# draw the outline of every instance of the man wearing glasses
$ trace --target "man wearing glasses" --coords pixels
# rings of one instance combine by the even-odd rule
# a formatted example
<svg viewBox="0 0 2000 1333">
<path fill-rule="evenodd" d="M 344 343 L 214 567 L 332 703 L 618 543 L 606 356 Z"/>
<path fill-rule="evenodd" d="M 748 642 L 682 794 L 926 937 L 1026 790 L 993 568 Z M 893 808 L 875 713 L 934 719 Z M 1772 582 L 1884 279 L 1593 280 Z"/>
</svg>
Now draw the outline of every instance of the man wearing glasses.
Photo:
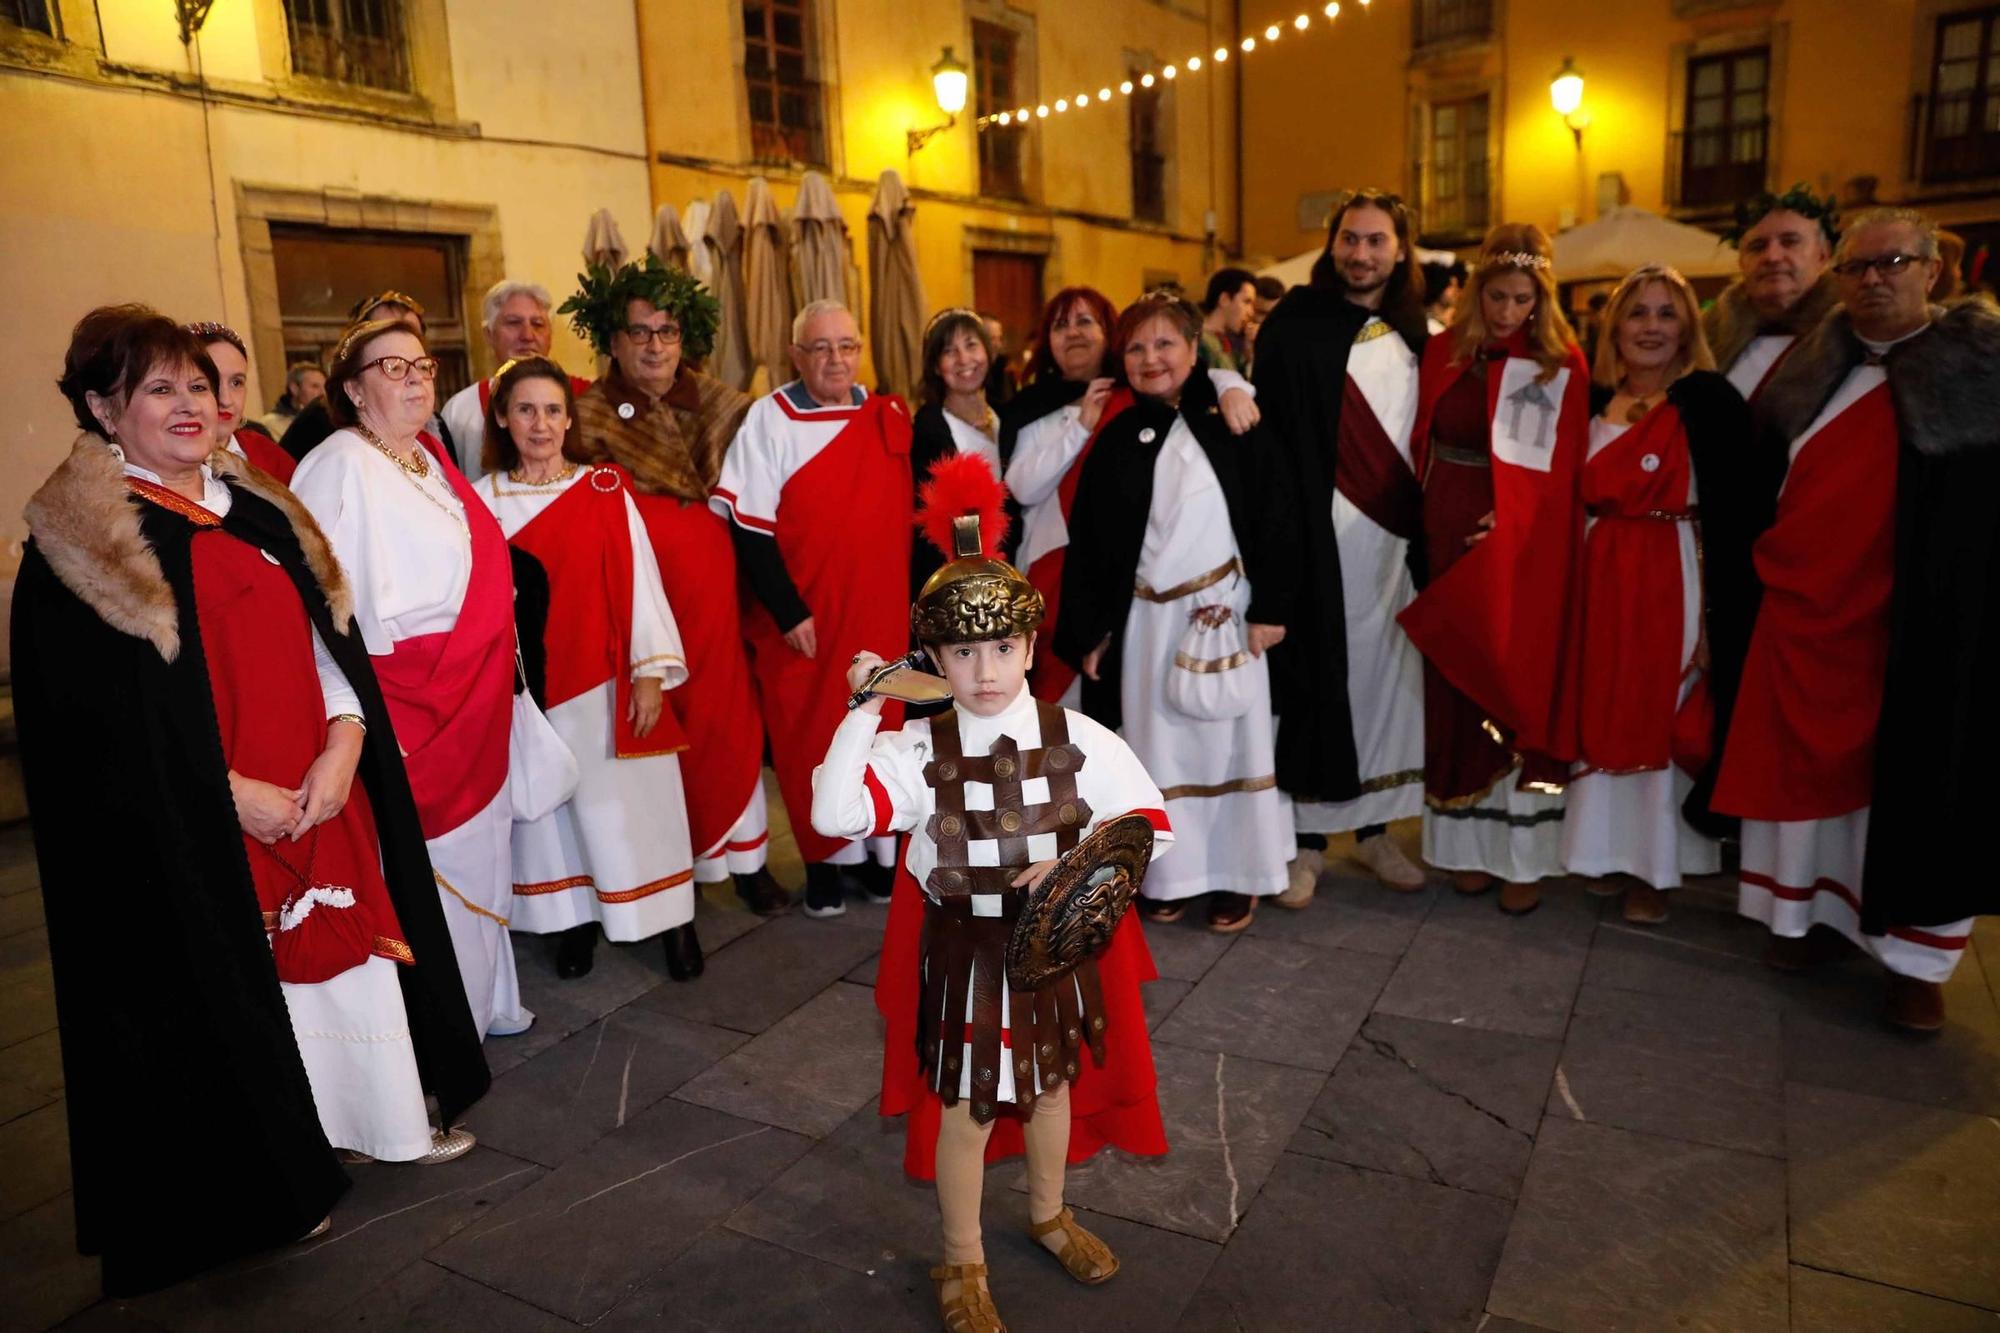
<svg viewBox="0 0 2000 1333">
<path fill-rule="evenodd" d="M 482 327 L 497 366 L 521 359 L 549 356 L 552 339 L 549 292 L 540 285 L 507 279 L 493 285 L 482 300 Z M 456 449 L 460 466 L 468 480 L 477 481 L 484 473 L 482 454 L 486 431 L 485 426 L 495 375 L 466 386 L 446 401 L 439 414 Z M 571 375 L 572 392 L 579 397 L 592 385 L 589 379 Z"/>
<path fill-rule="evenodd" d="M 857 654 L 905 643 L 911 506 L 910 419 L 900 398 L 869 394 L 857 384 L 862 343 L 852 314 L 837 302 L 815 301 L 794 319 L 791 358 L 799 377 L 753 404 L 725 460 L 711 503 L 731 522 L 740 565 L 757 597 L 745 620 L 776 772 L 808 875 L 806 912 L 817 917 L 840 915 L 848 886 L 880 903 L 888 900 L 894 840 L 851 841 L 824 837 L 810 828 L 811 777 L 845 711 L 847 669 Z"/>
<path fill-rule="evenodd" d="M 1703 323 L 1718 368 L 1745 399 L 1751 401 L 1798 339 L 1815 328 L 1839 300 L 1827 263 L 1838 238 L 1833 198 L 1817 198 L 1801 182 L 1781 196 L 1764 192 L 1738 205 L 1731 239 L 1737 244 L 1742 277 L 1723 292 L 1704 315 Z"/>
<path fill-rule="evenodd" d="M 2000 701 L 1992 685 L 2000 676 L 2000 550 L 1991 513 L 2000 484 L 2000 315 L 1981 302 L 1931 307 L 1926 295 L 1940 268 L 1935 225 L 1911 209 L 1872 209 L 1851 220 L 1831 266 L 1841 307 L 1798 344 L 1758 397 L 1755 443 L 1783 478 L 1772 523 L 1755 548 L 1764 593 L 1712 805 L 1744 819 L 1739 909 L 1773 931 L 1767 962 L 1796 971 L 1841 950 L 1840 935 L 1881 961 L 1890 972 L 1885 1019 L 1906 1030 L 1933 1031 L 1944 1025 L 1943 985 L 1960 961 L 1974 916 L 2000 910 L 1993 872 L 1970 831 L 1990 822 L 2000 790 Z"/>
</svg>

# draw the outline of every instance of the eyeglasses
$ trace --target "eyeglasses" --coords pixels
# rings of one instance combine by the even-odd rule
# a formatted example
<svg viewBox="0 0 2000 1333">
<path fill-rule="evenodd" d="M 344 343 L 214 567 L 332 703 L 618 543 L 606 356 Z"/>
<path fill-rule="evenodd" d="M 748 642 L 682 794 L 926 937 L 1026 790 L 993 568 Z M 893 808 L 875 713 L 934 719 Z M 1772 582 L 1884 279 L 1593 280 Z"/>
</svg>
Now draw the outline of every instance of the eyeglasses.
<svg viewBox="0 0 2000 1333">
<path fill-rule="evenodd" d="M 837 353 L 844 358 L 857 356 L 862 350 L 861 342 L 854 339 L 844 339 L 837 342 L 821 340 L 808 344 L 799 345 L 800 349 L 810 358 L 817 360 L 826 360 Z"/>
<path fill-rule="evenodd" d="M 387 379 L 398 382 L 405 381 L 413 370 L 424 379 L 435 379 L 440 363 L 432 356 L 413 359 L 396 356 L 384 356 L 363 364 L 357 374 L 364 373 L 369 369 L 379 367 Z"/>
<path fill-rule="evenodd" d="M 678 326 L 672 325 L 656 328 L 639 325 L 629 325 L 623 331 L 629 339 L 640 346 L 644 346 L 653 341 L 657 341 L 665 345 L 673 345 L 682 342 L 682 331 Z"/>
<path fill-rule="evenodd" d="M 1892 277 L 1914 263 L 1921 262 L 1923 257 L 1906 253 L 1891 253 L 1867 258 L 1850 259 L 1830 266 L 1836 274 L 1849 279 L 1861 279 L 1871 267 L 1884 279 Z"/>
</svg>

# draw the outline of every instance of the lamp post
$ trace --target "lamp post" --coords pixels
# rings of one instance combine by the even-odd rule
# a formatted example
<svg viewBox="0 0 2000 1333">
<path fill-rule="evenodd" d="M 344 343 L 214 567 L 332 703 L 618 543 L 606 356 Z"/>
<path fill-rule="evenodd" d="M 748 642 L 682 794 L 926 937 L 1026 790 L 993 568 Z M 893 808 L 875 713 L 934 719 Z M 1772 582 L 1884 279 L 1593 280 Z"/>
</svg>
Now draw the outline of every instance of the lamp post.
<svg viewBox="0 0 2000 1333">
<path fill-rule="evenodd" d="M 1583 133 L 1589 122 L 1588 114 L 1580 111 L 1584 90 L 1584 76 L 1576 67 L 1572 58 L 1566 55 L 1562 65 L 1550 82 L 1550 98 L 1552 107 L 1572 133 L 1577 150 L 1581 151 Z"/>
<path fill-rule="evenodd" d="M 966 65 L 955 57 L 952 46 L 943 47 L 941 58 L 930 67 L 931 79 L 937 105 L 948 117 L 943 123 L 922 129 L 906 130 L 907 152 L 912 155 L 922 148 L 933 136 L 955 126 L 957 117 L 966 104 L 969 81 L 969 71 Z"/>
</svg>

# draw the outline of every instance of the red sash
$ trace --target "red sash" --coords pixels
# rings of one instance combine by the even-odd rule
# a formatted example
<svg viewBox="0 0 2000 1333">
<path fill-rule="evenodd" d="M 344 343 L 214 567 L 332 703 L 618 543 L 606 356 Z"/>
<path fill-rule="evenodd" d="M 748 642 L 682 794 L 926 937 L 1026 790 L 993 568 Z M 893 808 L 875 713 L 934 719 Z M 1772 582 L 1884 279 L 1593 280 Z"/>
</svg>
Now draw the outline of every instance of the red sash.
<svg viewBox="0 0 2000 1333">
<path fill-rule="evenodd" d="M 1415 541 L 1421 532 L 1423 492 L 1414 471 L 1386 434 L 1354 376 L 1349 374 L 1344 385 L 1334 477 L 1336 488 L 1366 517 L 1396 537 Z"/>
<path fill-rule="evenodd" d="M 687 741 L 671 711 L 666 709 L 650 735 L 637 736 L 629 714 L 632 690 L 631 654 L 634 563 L 624 498 L 630 478 L 617 465 L 599 465 L 591 469 L 514 535 L 511 542 L 540 562 L 550 579 L 550 608 L 545 631 L 547 704 L 552 708 L 597 688 L 608 680 L 614 683 L 613 749 L 618 759 L 675 753 L 687 748 Z"/>
<path fill-rule="evenodd" d="M 1720 812 L 1761 820 L 1789 821 L 1832 817 L 1860 809 L 1871 801 L 1874 745 L 1889 650 L 1889 604 L 1894 578 L 1897 423 L 1886 383 L 1868 392 L 1799 448 L 1783 486 L 1775 523 L 1756 543 L 1754 560 L 1764 591 L 1733 715 L 1713 805 Z"/>
<path fill-rule="evenodd" d="M 451 630 L 398 641 L 388 656 L 375 658 L 375 667 L 405 761 L 425 838 L 432 840 L 456 828 L 488 805 L 506 781 L 515 647 L 511 566 L 505 538 L 497 520 L 432 437 L 420 437 L 462 504 L 470 532 L 472 570 L 456 622 Z"/>
<path fill-rule="evenodd" d="M 327 726 L 307 615 L 289 575 L 252 545 L 216 528 L 196 534 L 192 547 L 194 594 L 222 749 L 229 768 L 240 775 L 294 790 L 323 749 Z M 244 834 L 245 851 L 281 981 L 320 983 L 366 961 L 371 954 L 406 963 L 413 962 L 383 880 L 375 827 L 365 789 L 357 780 L 341 813 L 301 838 L 267 847 Z"/>
<path fill-rule="evenodd" d="M 246 426 L 233 434 L 233 441 L 250 463 L 288 486 L 298 462 L 287 453 L 268 435 L 259 430 Z"/>
<path fill-rule="evenodd" d="M 1037 699 L 1058 703 L 1078 673 L 1051 650 L 1059 609 L 1066 545 L 1041 555 L 1025 573 L 1028 581 L 1044 595 L 1045 615 L 1037 636 L 1036 660 L 1030 675 L 1030 689 Z M 1071 516 L 1083 466 L 1105 426 L 1136 400 L 1128 387 L 1120 386 L 1107 398 L 1097 426 L 1058 485 L 1057 499 L 1066 524 Z"/>
<path fill-rule="evenodd" d="M 1413 642 L 1444 678 L 1513 734 L 1516 748 L 1573 761 L 1578 749 L 1574 692 L 1582 518 L 1578 480 L 1587 446 L 1589 376 L 1580 351 L 1572 345 L 1566 365 L 1570 373 L 1559 411 L 1549 470 L 1542 471 L 1492 458 L 1495 525 L 1490 535 L 1434 579 L 1398 618 Z M 1438 400 L 1469 366 L 1451 362 L 1454 339 L 1441 336 L 1427 342 L 1421 367 L 1419 406 L 1412 443 L 1419 476 L 1427 476 L 1430 425 Z M 1490 426 L 1498 402 L 1504 362 L 1494 362 L 1487 377 L 1487 418 Z M 1518 334 L 1509 351 L 1517 356 L 1526 349 Z"/>
<path fill-rule="evenodd" d="M 912 525 L 911 424 L 900 398 L 875 394 L 845 415 L 848 423 L 783 485 L 775 518 L 775 536 L 782 559 L 814 621 L 818 655 L 809 659 L 790 647 L 763 604 L 749 598 L 744 620 L 777 776 L 803 860 L 823 862 L 847 842 L 818 835 L 803 816 L 811 810 L 811 777 L 845 712 L 846 674 L 853 655 L 865 650 L 893 656 L 909 641 L 908 567 Z M 884 729 L 900 726 L 900 710 L 892 703 L 884 712 Z"/>
<path fill-rule="evenodd" d="M 687 811 L 696 856 L 715 855 L 748 805 L 761 772 L 765 735 L 744 647 L 735 558 L 726 521 L 702 503 L 640 492 L 630 490 L 647 530 L 688 660 L 688 679 L 666 698 L 690 748 L 682 757 Z"/>
<path fill-rule="evenodd" d="M 1588 460 L 1583 469 L 1583 499 L 1595 521 L 1585 542 L 1579 699 L 1581 759 L 1592 768 L 1616 773 L 1665 768 L 1671 760 L 1683 667 L 1684 617 L 1679 521 L 1689 521 L 1688 496 L 1692 467 L 1684 425 L 1676 408 L 1669 404 L 1658 407 Z"/>
</svg>

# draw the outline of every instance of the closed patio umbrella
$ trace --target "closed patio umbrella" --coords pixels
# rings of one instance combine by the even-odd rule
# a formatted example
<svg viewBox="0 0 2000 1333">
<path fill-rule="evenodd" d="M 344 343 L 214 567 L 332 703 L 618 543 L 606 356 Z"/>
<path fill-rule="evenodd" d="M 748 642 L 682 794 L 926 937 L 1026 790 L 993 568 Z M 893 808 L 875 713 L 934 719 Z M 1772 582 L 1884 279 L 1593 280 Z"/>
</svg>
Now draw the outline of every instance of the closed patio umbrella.
<svg viewBox="0 0 2000 1333">
<path fill-rule="evenodd" d="M 744 233 L 731 193 L 719 190 L 709 211 L 703 234 L 703 245 L 711 271 L 707 283 L 719 302 L 720 312 L 716 343 L 708 369 L 716 378 L 738 390 L 748 389 L 754 368 L 748 354 L 743 266 Z"/>
<path fill-rule="evenodd" d="M 745 324 L 752 366 L 765 368 L 773 388 L 793 378 L 789 353 L 793 313 L 785 233 L 781 218 L 764 177 L 750 180 L 745 206 L 743 256 Z"/>
<path fill-rule="evenodd" d="M 711 205 L 705 200 L 699 198 L 689 202 L 685 209 L 682 219 L 684 233 L 691 239 L 690 252 L 690 272 L 707 287 L 714 288 L 712 259 L 705 240 Z"/>
<path fill-rule="evenodd" d="M 848 230 L 826 178 L 817 171 L 810 171 L 802 179 L 799 197 L 791 218 L 791 257 L 795 296 L 798 309 L 815 300 L 828 299 L 838 301 L 853 310 L 855 300 L 852 245 Z"/>
<path fill-rule="evenodd" d="M 630 253 L 614 218 L 608 208 L 600 208 L 589 220 L 583 247 L 583 256 L 586 264 L 600 264 L 614 270 L 622 266 Z"/>
<path fill-rule="evenodd" d="M 691 272 L 690 259 L 690 243 L 675 209 L 671 204 L 663 204 L 657 211 L 647 248 L 655 257 L 668 266 Z"/>
<path fill-rule="evenodd" d="M 913 397 L 922 382 L 921 341 L 926 309 L 912 231 L 915 209 L 897 171 L 883 171 L 867 217 L 869 276 L 869 333 L 877 383 L 882 390 Z"/>
</svg>

